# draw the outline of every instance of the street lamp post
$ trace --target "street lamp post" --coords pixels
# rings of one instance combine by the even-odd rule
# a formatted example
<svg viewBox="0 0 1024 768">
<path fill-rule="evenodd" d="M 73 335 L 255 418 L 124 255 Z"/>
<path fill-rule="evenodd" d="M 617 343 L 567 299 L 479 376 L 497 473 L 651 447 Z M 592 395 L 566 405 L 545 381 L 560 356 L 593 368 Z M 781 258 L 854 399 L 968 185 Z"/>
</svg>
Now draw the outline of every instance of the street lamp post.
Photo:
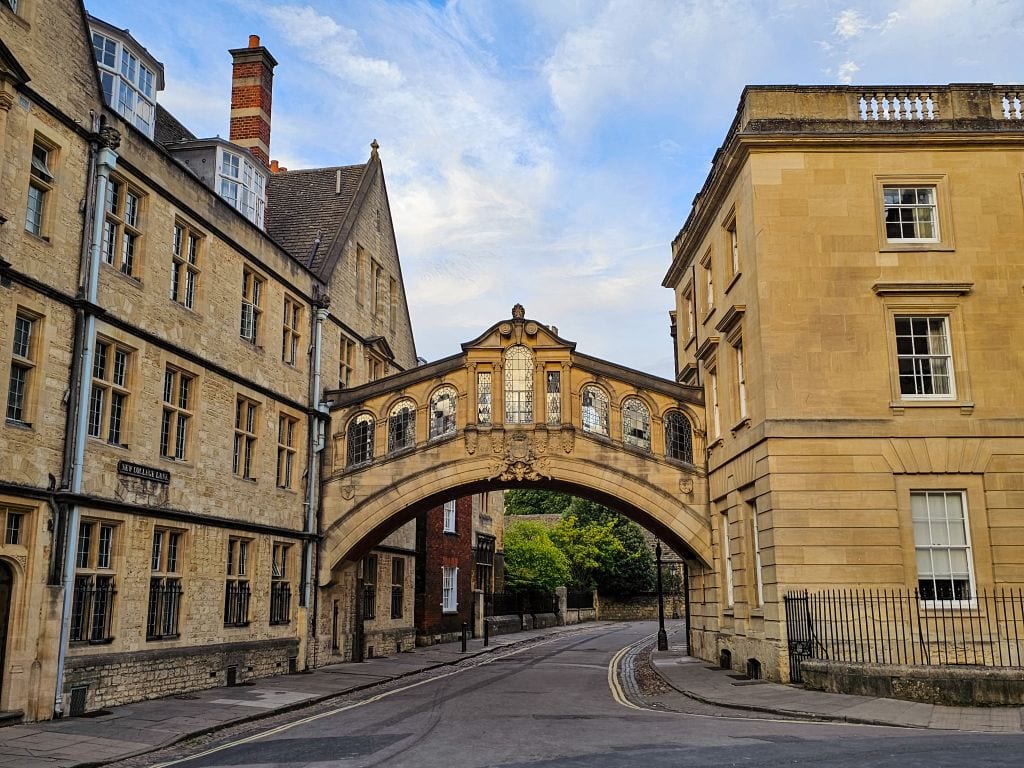
<svg viewBox="0 0 1024 768">
<path fill-rule="evenodd" d="M 659 651 L 668 651 L 667 633 L 665 629 L 664 606 L 664 597 L 662 579 L 662 550 L 660 541 L 657 541 L 655 550 L 657 567 L 657 584 L 659 616 L 659 628 L 657 640 L 657 647 Z"/>
</svg>

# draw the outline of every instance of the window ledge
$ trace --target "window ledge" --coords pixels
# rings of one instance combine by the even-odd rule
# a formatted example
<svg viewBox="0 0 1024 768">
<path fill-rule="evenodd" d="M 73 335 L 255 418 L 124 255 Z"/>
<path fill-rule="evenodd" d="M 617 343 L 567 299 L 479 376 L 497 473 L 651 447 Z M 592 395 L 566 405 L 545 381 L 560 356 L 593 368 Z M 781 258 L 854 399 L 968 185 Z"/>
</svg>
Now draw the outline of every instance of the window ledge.
<svg viewBox="0 0 1024 768">
<path fill-rule="evenodd" d="M 726 285 L 724 289 L 724 293 L 728 294 L 733 287 L 735 285 L 742 275 L 742 271 L 737 271 L 730 279 Z"/>
<path fill-rule="evenodd" d="M 893 415 L 902 415 L 907 408 L 913 409 L 928 408 L 958 408 L 963 415 L 972 415 L 975 405 L 974 401 L 948 400 L 937 400 L 917 400 L 895 401 L 890 402 L 889 406 Z"/>
<path fill-rule="evenodd" d="M 949 244 L 940 242 L 907 242 L 891 241 L 884 244 L 879 247 L 879 252 L 885 253 L 902 252 L 955 252 L 955 247 Z"/>
<path fill-rule="evenodd" d="M 27 230 L 23 230 L 25 235 L 41 244 L 45 245 L 49 247 L 53 247 L 50 236 L 46 235 L 38 235 Z"/>
<path fill-rule="evenodd" d="M 162 461 L 168 462 L 176 466 L 183 467 L 191 467 L 195 466 L 187 459 L 179 459 L 170 456 L 160 455 L 159 458 Z"/>
<path fill-rule="evenodd" d="M 144 285 L 140 278 L 124 273 L 119 267 L 109 264 L 101 259 L 101 267 L 117 276 L 135 287 L 140 289 L 144 288 Z"/>
<path fill-rule="evenodd" d="M 723 444 L 723 438 L 720 436 L 710 442 L 707 446 L 707 450 L 710 450 L 719 446 Z"/>
<path fill-rule="evenodd" d="M 705 312 L 702 318 L 701 323 L 706 324 L 715 313 L 716 307 L 713 306 Z"/>
<path fill-rule="evenodd" d="M 225 629 L 230 629 L 245 628 L 250 626 L 249 620 L 244 622 L 236 623 L 225 623 L 224 626 Z"/>
<path fill-rule="evenodd" d="M 180 639 L 180 632 L 179 634 L 146 637 L 146 642 L 152 642 L 171 641 Z"/>
<path fill-rule="evenodd" d="M 738 421 L 730 428 L 730 432 L 734 435 L 739 431 L 744 428 L 750 426 L 751 421 L 749 416 L 745 416 Z"/>
<path fill-rule="evenodd" d="M 32 424 L 33 423 L 21 421 L 13 419 L 6 419 L 5 423 L 7 426 L 29 431 L 34 431 Z"/>
<path fill-rule="evenodd" d="M 764 618 L 764 607 L 762 606 L 750 608 L 749 613 L 749 618 Z"/>
</svg>

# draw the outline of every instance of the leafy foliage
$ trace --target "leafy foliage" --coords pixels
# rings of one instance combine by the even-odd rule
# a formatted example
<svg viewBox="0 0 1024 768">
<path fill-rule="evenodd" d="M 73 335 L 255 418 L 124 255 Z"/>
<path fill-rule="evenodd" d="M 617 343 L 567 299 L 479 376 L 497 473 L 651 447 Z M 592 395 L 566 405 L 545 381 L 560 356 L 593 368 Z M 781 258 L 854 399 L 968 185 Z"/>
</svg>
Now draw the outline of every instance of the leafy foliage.
<svg viewBox="0 0 1024 768">
<path fill-rule="evenodd" d="M 505 512 L 510 515 L 563 514 L 573 500 L 572 496 L 560 492 L 541 490 L 517 489 L 505 491 Z"/>
<path fill-rule="evenodd" d="M 574 498 L 568 512 L 584 524 L 597 524 L 610 525 L 610 531 L 620 545 L 615 556 L 606 561 L 593 575 L 596 588 L 603 595 L 627 596 L 652 591 L 655 587 L 656 574 L 652 555 L 640 526 L 625 517 L 598 504 L 579 498 Z"/>
<path fill-rule="evenodd" d="M 621 543 L 612 532 L 614 521 L 582 521 L 569 511 L 554 528 L 551 537 L 556 546 L 565 554 L 568 562 L 571 588 L 582 590 L 593 589 L 596 584 L 595 574 L 614 567 L 615 560 L 622 555 L 624 551 Z"/>
<path fill-rule="evenodd" d="M 542 588 L 549 591 L 565 584 L 569 577 L 569 565 L 566 556 L 552 541 L 548 528 L 540 523 L 528 520 L 520 520 L 510 524 L 505 533 L 504 548 L 505 577 L 508 588 L 514 591 L 519 589 Z"/>
</svg>

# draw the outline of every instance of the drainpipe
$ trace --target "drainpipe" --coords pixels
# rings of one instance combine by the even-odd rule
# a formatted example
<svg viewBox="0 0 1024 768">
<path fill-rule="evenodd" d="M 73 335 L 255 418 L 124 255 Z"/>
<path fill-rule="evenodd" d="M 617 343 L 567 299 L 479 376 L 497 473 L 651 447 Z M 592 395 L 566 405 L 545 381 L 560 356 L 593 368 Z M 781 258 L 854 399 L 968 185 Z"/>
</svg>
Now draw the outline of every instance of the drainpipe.
<svg viewBox="0 0 1024 768">
<path fill-rule="evenodd" d="M 74 497 L 81 493 L 87 427 L 88 407 L 95 346 L 95 333 L 96 317 L 94 309 L 97 303 L 102 234 L 105 204 L 110 172 L 116 167 L 117 157 L 116 149 L 121 138 L 114 128 L 105 127 L 100 129 L 99 140 L 101 145 L 95 156 L 96 189 L 92 213 L 92 226 L 85 279 L 85 299 L 87 303 L 78 384 L 77 414 L 73 446 L 70 492 Z M 55 717 L 63 716 L 63 694 L 66 657 L 69 642 L 75 569 L 81 508 L 76 499 L 71 508 L 67 524 L 63 579 L 64 586 L 62 614 L 56 672 L 56 688 L 54 704 Z"/>
<path fill-rule="evenodd" d="M 323 296 L 314 301 L 315 321 L 313 333 L 311 398 L 311 404 L 318 413 L 310 416 L 310 452 L 308 464 L 306 510 L 304 530 L 307 535 L 316 534 L 320 455 L 325 446 L 324 426 L 327 412 L 326 406 L 321 402 L 321 384 L 323 324 L 328 316 L 327 297 Z M 302 597 L 303 605 L 312 607 L 313 585 L 313 558 L 314 542 L 307 538 L 304 544 L 304 581 Z"/>
</svg>

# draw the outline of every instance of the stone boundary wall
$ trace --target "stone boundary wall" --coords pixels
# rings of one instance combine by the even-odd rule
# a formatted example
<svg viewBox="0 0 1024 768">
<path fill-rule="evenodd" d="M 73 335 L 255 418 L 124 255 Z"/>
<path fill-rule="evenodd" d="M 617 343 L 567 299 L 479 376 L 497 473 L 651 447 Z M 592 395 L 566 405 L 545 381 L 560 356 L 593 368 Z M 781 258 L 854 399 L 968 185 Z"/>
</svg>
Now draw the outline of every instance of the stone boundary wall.
<svg viewBox="0 0 1024 768">
<path fill-rule="evenodd" d="M 597 613 L 596 609 L 591 608 L 589 609 L 567 609 L 564 613 L 564 624 L 569 625 L 591 621 L 595 621 L 597 617 Z"/>
<path fill-rule="evenodd" d="M 128 653 L 114 653 L 69 657 L 67 661 L 67 682 L 64 693 L 70 703 L 71 688 L 87 685 L 86 712 L 137 701 L 226 685 L 228 667 L 236 667 L 236 684 L 252 679 L 289 673 L 289 660 L 298 655 L 298 640 L 293 638 L 278 639 L 148 650 Z"/>
<path fill-rule="evenodd" d="M 417 644 L 416 630 L 413 628 L 393 630 L 384 630 L 367 632 L 364 638 L 365 658 L 388 656 L 402 652 L 414 650 Z"/>
<path fill-rule="evenodd" d="M 600 620 L 615 621 L 625 621 L 658 620 L 658 600 L 656 594 L 645 594 L 628 598 L 606 597 L 601 595 L 597 608 L 597 616 Z M 666 619 L 677 619 L 685 615 L 684 602 L 682 595 L 666 595 L 664 597 Z"/>
<path fill-rule="evenodd" d="M 821 691 L 900 699 L 949 706 L 1024 706 L 1024 670 L 1017 668 L 985 668 L 973 667 L 888 665 L 829 662 L 821 660 L 808 660 L 800 663 L 805 688 Z"/>
</svg>

